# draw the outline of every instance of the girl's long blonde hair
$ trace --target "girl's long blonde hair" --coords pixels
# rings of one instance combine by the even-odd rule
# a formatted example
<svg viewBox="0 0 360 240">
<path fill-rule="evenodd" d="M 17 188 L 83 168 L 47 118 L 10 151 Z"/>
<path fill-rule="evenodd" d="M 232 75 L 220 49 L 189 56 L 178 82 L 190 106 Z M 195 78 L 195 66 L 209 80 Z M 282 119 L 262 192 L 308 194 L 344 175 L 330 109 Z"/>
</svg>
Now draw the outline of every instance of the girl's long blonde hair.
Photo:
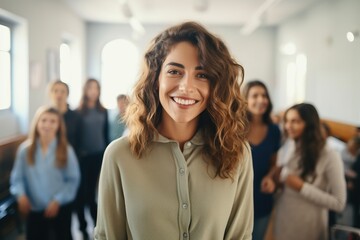
<svg viewBox="0 0 360 240">
<path fill-rule="evenodd" d="M 66 136 L 66 129 L 62 114 L 56 109 L 52 107 L 40 107 L 37 111 L 33 119 L 28 139 L 29 147 L 27 155 L 27 160 L 29 165 L 34 165 L 35 161 L 35 152 L 37 147 L 36 144 L 39 137 L 39 133 L 37 130 L 37 126 L 41 116 L 45 113 L 50 113 L 56 115 L 59 121 L 59 126 L 56 135 L 57 140 L 56 155 L 56 167 L 62 168 L 66 166 L 67 162 L 67 146 L 68 144 Z"/>
</svg>

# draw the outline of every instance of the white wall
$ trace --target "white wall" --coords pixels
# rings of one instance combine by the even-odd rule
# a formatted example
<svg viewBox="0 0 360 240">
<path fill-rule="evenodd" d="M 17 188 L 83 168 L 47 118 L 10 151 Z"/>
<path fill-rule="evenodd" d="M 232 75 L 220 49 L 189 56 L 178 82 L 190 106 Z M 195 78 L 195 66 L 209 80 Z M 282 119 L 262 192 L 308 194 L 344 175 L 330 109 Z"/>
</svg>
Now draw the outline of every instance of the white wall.
<svg viewBox="0 0 360 240">
<path fill-rule="evenodd" d="M 28 29 L 28 35 L 22 37 L 27 38 L 28 52 L 23 53 L 26 58 L 25 63 L 30 66 L 26 81 L 28 83 L 29 91 L 28 95 L 29 101 L 24 111 L 28 111 L 28 119 L 32 119 L 37 108 L 47 102 L 46 89 L 49 80 L 47 77 L 47 55 L 49 50 L 57 52 L 64 37 L 70 36 L 74 41 L 76 48 L 77 70 L 75 76 L 82 82 L 84 78 L 85 68 L 85 25 L 84 21 L 70 10 L 62 1 L 52 0 L 34 0 L 30 1 L 16 0 L 0 0 L 0 8 L 4 11 L 8 12 L 22 18 L 26 21 Z M 20 130 L 12 124 L 5 124 L 13 117 L 6 116 L 4 112 L 0 118 L 0 138 L 18 134 Z M 29 79 L 35 69 L 37 77 L 36 84 L 31 84 Z M 24 97 L 17 94 L 13 98 L 19 98 Z M 28 129 L 24 129 L 20 132 L 24 132 Z M 78 95 L 82 94 L 79 91 Z"/>
<path fill-rule="evenodd" d="M 282 109 L 286 108 L 286 79 L 286 64 L 291 57 L 282 55 L 279 50 L 286 42 L 293 42 L 297 47 L 298 51 L 307 55 L 308 64 L 305 100 L 314 104 L 319 111 L 322 117 L 358 125 L 360 125 L 360 43 L 359 36 L 354 43 L 349 43 L 346 38 L 346 32 L 355 30 L 360 31 L 360 1 L 356 0 L 328 0 L 316 5 L 309 11 L 288 21 L 279 27 L 277 35 L 277 80 L 274 86 L 276 94 L 275 107 Z"/>
<path fill-rule="evenodd" d="M 224 41 L 235 58 L 245 69 L 245 79 L 259 78 L 265 81 L 271 86 L 275 75 L 275 58 L 274 54 L 275 38 L 275 30 L 271 28 L 267 28 L 257 31 L 252 35 L 247 37 L 240 34 L 240 27 L 228 26 L 222 26 L 213 25 L 207 26 L 210 31 L 218 36 Z M 87 23 L 87 54 L 88 58 L 87 65 L 88 76 L 94 77 L 100 80 L 101 74 L 101 63 L 100 58 L 102 49 L 106 43 L 118 38 L 125 39 L 133 42 L 138 48 L 141 55 L 140 58 L 142 60 L 143 55 L 146 50 L 149 43 L 155 36 L 169 26 L 167 25 L 145 25 L 146 34 L 138 40 L 132 39 L 132 30 L 128 24 L 114 24 L 92 23 Z"/>
</svg>

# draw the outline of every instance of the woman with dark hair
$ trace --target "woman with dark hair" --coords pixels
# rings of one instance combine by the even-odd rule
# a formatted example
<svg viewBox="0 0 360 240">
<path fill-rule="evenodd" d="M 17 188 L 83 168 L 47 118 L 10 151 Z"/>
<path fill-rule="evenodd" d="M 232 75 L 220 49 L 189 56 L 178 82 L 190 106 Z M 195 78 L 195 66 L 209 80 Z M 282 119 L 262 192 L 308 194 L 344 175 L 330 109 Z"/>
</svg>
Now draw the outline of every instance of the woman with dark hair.
<svg viewBox="0 0 360 240">
<path fill-rule="evenodd" d="M 112 142 L 106 150 L 100 175 L 98 220 L 95 230 L 95 239 L 215 239 L 251 239 L 253 220 L 253 201 L 252 190 L 253 174 L 250 148 L 246 141 L 246 104 L 240 93 L 240 85 L 243 80 L 243 69 L 231 56 L 223 42 L 197 23 L 187 22 L 169 28 L 155 37 L 146 53 L 141 76 L 134 89 L 133 96 L 125 116 L 126 122 L 130 130 L 129 135 Z"/>
<path fill-rule="evenodd" d="M 276 153 L 280 147 L 281 135 L 280 131 L 277 125 L 273 124 L 271 119 L 272 103 L 266 85 L 262 82 L 258 80 L 251 80 L 245 85 L 243 92 L 248 104 L 247 107 L 247 111 L 250 127 L 247 137 L 251 147 L 253 161 L 254 177 L 254 221 L 253 240 L 263 240 L 266 231 L 273 206 L 273 193 L 275 189 L 275 184 L 272 178 L 273 173 L 276 163 Z"/>
<path fill-rule="evenodd" d="M 80 179 L 80 174 L 76 156 L 72 148 L 67 142 L 65 126 L 62 115 L 55 108 L 47 107 L 41 107 L 35 114 L 27 141 L 21 144 L 18 149 L 14 166 L 11 176 L 10 192 L 16 196 L 19 210 L 22 214 L 26 216 L 26 239 L 31 240 L 46 240 L 50 239 L 63 240 L 68 240 L 72 239 L 71 232 L 71 215 L 72 209 L 70 205 L 76 194 Z"/>
<path fill-rule="evenodd" d="M 81 131 L 80 133 L 81 127 L 80 118 L 79 114 L 75 111 L 71 110 L 67 101 L 70 91 L 69 86 L 64 82 L 60 80 L 54 80 L 49 85 L 49 97 L 52 106 L 58 110 L 63 116 L 65 122 L 67 139 L 77 154 L 78 152 L 78 146 L 80 141 Z"/>
<path fill-rule="evenodd" d="M 328 239 L 328 210 L 342 211 L 345 206 L 346 198 L 346 186 L 343 174 L 343 165 L 339 154 L 325 145 L 325 141 L 321 131 L 321 125 L 318 113 L 314 106 L 306 103 L 302 103 L 293 106 L 285 112 L 285 132 L 288 137 L 294 140 L 296 146 L 281 170 L 280 180 L 285 185 L 276 203 L 275 220 L 275 240 L 281 240 Z"/>
<path fill-rule="evenodd" d="M 108 129 L 108 115 L 107 111 L 100 102 L 100 83 L 95 79 L 88 79 L 85 84 L 83 89 L 83 93 L 78 111 L 81 117 L 81 134 L 79 148 L 79 152 L 81 175 L 82 177 L 76 201 L 76 209 L 79 221 L 79 228 L 83 235 L 83 239 L 88 239 L 87 224 L 84 213 L 86 205 L 88 206 L 90 211 L 91 216 L 95 226 L 97 214 L 96 191 L 97 184 L 102 162 L 103 154 L 109 142 Z"/>
</svg>

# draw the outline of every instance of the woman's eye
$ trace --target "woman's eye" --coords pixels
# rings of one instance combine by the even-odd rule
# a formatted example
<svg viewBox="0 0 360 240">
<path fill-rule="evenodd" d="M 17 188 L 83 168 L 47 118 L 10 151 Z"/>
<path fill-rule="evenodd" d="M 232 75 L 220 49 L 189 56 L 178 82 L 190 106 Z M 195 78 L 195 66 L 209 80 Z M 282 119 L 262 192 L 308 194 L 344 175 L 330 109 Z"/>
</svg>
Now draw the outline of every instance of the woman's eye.
<svg viewBox="0 0 360 240">
<path fill-rule="evenodd" d="M 199 78 L 208 79 L 208 76 L 206 74 L 202 73 L 201 73 L 197 75 L 198 77 Z"/>
<path fill-rule="evenodd" d="M 174 75 L 178 75 L 181 73 L 179 71 L 175 70 L 169 70 L 168 73 Z"/>
</svg>

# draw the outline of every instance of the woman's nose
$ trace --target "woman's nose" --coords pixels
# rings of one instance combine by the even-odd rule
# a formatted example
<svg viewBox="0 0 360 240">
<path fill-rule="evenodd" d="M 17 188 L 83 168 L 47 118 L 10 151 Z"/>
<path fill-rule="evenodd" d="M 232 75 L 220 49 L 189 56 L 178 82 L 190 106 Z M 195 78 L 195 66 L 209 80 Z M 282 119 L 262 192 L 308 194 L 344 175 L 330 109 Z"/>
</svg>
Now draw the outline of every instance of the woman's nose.
<svg viewBox="0 0 360 240">
<path fill-rule="evenodd" d="M 189 74 L 185 74 L 183 78 L 181 80 L 179 84 L 179 90 L 182 92 L 186 93 L 190 93 L 194 91 L 194 79 Z"/>
</svg>

